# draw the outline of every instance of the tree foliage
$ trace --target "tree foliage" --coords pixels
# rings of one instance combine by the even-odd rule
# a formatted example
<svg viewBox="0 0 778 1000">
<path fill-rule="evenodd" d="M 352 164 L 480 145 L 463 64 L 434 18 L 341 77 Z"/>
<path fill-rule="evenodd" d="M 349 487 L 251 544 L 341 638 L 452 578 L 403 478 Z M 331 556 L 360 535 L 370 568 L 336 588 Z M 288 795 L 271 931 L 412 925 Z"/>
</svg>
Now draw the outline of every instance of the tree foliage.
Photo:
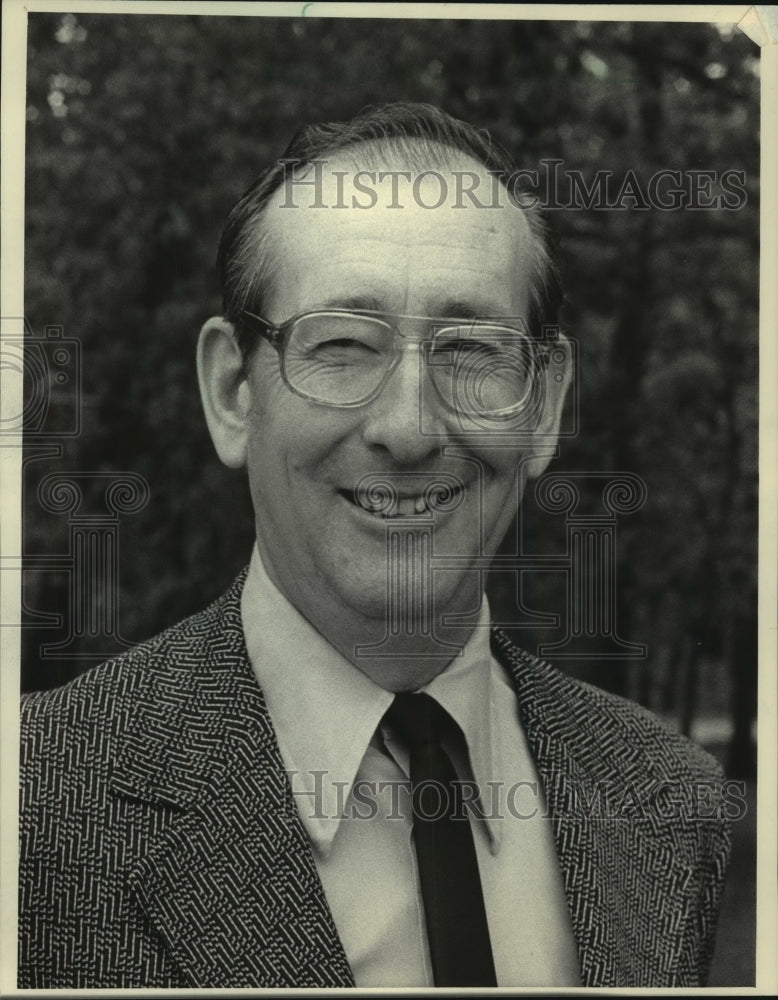
<svg viewBox="0 0 778 1000">
<path fill-rule="evenodd" d="M 367 104 L 392 100 L 428 101 L 488 129 L 528 168 L 557 159 L 564 177 L 558 200 L 565 204 L 570 170 L 589 188 L 607 170 L 622 201 L 610 209 L 597 200 L 548 212 L 560 239 L 568 334 L 578 341 L 581 431 L 562 445 L 558 469 L 634 471 L 648 484 L 646 507 L 619 524 L 620 626 L 625 637 L 649 644 L 651 670 L 610 669 L 596 678 L 668 711 L 680 711 L 683 674 L 687 709 L 697 691 L 710 710 L 722 677 L 742 696 L 747 724 L 756 664 L 746 639 L 755 627 L 757 482 L 758 51 L 741 33 L 703 24 L 327 19 L 34 13 L 29 16 L 26 209 L 26 314 L 34 330 L 57 323 L 83 345 L 83 431 L 57 460 L 30 461 L 26 469 L 26 551 L 42 553 L 67 547 L 67 529 L 35 504 L 35 485 L 48 470 L 133 470 L 150 483 L 148 507 L 123 522 L 120 579 L 122 633 L 138 641 L 214 598 L 247 559 L 253 520 L 244 481 L 219 467 L 206 433 L 195 388 L 194 345 L 200 323 L 219 308 L 213 261 L 221 225 L 231 204 L 304 122 L 349 117 Z M 715 208 L 682 209 L 644 205 L 647 183 L 659 171 L 712 171 L 714 196 L 725 171 L 737 171 L 745 196 Z M 32 610 L 62 610 L 67 585 L 62 573 L 29 573 L 25 599 Z M 528 497 L 524 529 L 553 549 L 564 529 L 534 509 Z M 84 666 L 80 660 L 54 667 L 42 659 L 26 680 L 29 686 L 53 685 Z M 531 595 L 537 607 L 563 605 L 564 581 L 542 573 Z M 25 655 L 32 664 L 52 629 L 28 628 Z M 507 614 L 515 608 L 516 593 L 497 582 L 492 601 Z M 523 630 L 525 645 L 537 644 L 538 632 Z M 620 187 L 633 172 L 632 196 Z"/>
</svg>

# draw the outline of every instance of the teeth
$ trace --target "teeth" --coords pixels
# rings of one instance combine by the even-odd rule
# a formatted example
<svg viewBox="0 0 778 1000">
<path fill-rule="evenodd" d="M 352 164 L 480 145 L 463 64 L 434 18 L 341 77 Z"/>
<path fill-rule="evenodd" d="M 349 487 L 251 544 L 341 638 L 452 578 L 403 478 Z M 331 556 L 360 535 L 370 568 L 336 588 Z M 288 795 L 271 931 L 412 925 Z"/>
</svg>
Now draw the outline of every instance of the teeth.
<svg viewBox="0 0 778 1000">
<path fill-rule="evenodd" d="M 423 496 L 399 498 L 387 511 L 384 501 L 379 498 L 372 503 L 365 497 L 359 497 L 355 494 L 354 499 L 358 506 L 369 513 L 386 519 L 399 516 L 411 516 L 415 514 L 430 513 Z"/>
</svg>

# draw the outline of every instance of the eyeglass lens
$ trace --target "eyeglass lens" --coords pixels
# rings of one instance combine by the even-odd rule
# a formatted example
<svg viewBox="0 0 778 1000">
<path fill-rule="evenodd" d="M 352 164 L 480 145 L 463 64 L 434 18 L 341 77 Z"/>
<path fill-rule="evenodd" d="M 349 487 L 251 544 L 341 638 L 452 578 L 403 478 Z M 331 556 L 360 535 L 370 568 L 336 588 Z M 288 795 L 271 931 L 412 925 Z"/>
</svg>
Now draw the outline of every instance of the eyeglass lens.
<svg viewBox="0 0 778 1000">
<path fill-rule="evenodd" d="M 382 319 L 347 313 L 317 313 L 299 318 L 289 331 L 284 358 L 286 378 L 295 391 L 314 400 L 335 405 L 355 405 L 372 397 L 385 379 L 396 357 L 396 335 L 393 327 Z M 463 324 L 440 327 L 424 345 L 424 357 L 436 389 L 447 405 L 459 412 L 485 415 L 517 410 L 525 405 L 531 392 L 537 365 L 533 341 L 521 331 L 497 325 L 470 322 Z"/>
</svg>

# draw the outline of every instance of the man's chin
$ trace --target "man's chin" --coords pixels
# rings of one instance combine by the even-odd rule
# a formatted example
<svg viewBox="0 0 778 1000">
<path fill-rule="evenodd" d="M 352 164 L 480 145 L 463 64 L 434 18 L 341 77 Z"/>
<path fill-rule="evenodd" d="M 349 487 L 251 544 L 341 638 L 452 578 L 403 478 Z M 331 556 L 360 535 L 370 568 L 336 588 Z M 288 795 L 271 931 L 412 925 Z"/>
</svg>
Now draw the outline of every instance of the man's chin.
<svg viewBox="0 0 778 1000">
<path fill-rule="evenodd" d="M 354 614 L 363 620 L 365 629 L 371 633 L 422 634 L 439 625 L 444 615 L 466 613 L 479 603 L 478 582 L 473 578 L 471 587 L 464 587 L 462 578 L 449 573 L 424 574 L 412 572 L 404 565 L 392 573 L 383 573 L 380 580 L 363 580 L 361 584 L 346 588 L 341 585 L 338 589 L 338 595 L 343 603 L 345 615 Z"/>
<path fill-rule="evenodd" d="M 363 620 L 365 629 L 371 632 L 377 632 L 388 627 L 392 614 L 391 602 L 387 590 L 385 578 L 380 586 L 372 586 L 367 584 L 363 587 L 357 589 L 346 591 L 341 590 L 339 595 L 343 603 L 344 617 L 351 615 Z"/>
</svg>

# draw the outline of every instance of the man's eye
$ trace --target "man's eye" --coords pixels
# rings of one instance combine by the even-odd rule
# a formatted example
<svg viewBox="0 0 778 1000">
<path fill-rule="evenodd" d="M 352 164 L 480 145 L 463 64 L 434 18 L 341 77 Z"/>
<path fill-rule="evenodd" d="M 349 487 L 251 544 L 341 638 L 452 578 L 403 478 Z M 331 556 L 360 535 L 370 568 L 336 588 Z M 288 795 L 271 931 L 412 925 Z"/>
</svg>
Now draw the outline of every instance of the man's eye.
<svg viewBox="0 0 778 1000">
<path fill-rule="evenodd" d="M 455 359 L 459 359 L 472 356 L 488 356 L 500 353 L 500 345 L 492 342 L 484 342 L 473 339 L 458 339 L 447 341 L 437 342 L 435 346 L 436 353 L 447 353 Z"/>
<path fill-rule="evenodd" d="M 377 353 L 373 346 L 356 338 L 333 338 L 320 343 L 316 349 L 317 355 L 328 357 L 353 358 L 368 357 Z"/>
<path fill-rule="evenodd" d="M 332 348 L 340 348 L 371 349 L 369 344 L 354 338 L 345 337 L 341 338 L 332 338 L 324 342 L 321 347 L 325 349 Z"/>
</svg>

